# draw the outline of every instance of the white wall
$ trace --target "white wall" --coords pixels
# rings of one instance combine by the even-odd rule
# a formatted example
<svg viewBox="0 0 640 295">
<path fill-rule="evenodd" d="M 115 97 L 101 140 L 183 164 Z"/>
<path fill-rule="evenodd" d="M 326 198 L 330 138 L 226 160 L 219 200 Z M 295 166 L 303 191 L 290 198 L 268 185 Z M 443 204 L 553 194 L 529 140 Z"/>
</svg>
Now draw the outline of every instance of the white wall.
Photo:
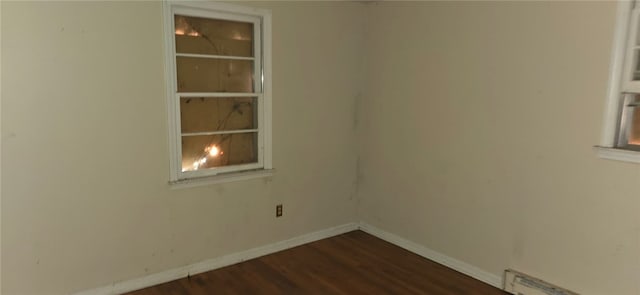
<svg viewBox="0 0 640 295">
<path fill-rule="evenodd" d="M 638 165 L 598 159 L 591 147 L 599 143 L 615 17 L 616 2 L 570 2 L 482 2 L 378 3 L 368 5 L 366 51 L 366 92 L 362 104 L 363 123 L 359 183 L 359 217 L 368 223 L 498 275 L 508 266 L 523 271 L 584 294 L 640 294 L 640 196 L 638 192 L 640 170 Z"/>
<path fill-rule="evenodd" d="M 253 3 L 274 10 L 274 165 L 279 172 L 272 178 L 178 190 L 169 189 L 160 2 L 2 2 L 2 223 L 2 294 L 62 294 L 137 277 L 243 250 L 359 219 L 500 276 L 502 269 L 512 267 L 585 294 L 640 294 L 640 199 L 636 190 L 640 175 L 637 165 L 598 159 L 591 149 L 600 135 L 615 12 L 614 2 L 512 2 L 308 3 Z M 283 202 L 285 217 L 275 220 L 273 208 Z"/>
<path fill-rule="evenodd" d="M 360 3 L 281 3 L 259 4 L 273 9 L 273 90 L 274 163 L 277 173 L 271 178 L 172 191 L 167 183 L 169 170 L 163 67 L 162 16 L 160 2 L 3 2 L 2 7 L 2 261 L 2 294 L 62 294 L 109 284 L 244 250 L 355 220 L 356 143 L 353 115 L 361 81 L 361 60 L 364 12 Z M 274 214 L 277 203 L 284 203 L 284 217 L 276 219 Z"/>
</svg>

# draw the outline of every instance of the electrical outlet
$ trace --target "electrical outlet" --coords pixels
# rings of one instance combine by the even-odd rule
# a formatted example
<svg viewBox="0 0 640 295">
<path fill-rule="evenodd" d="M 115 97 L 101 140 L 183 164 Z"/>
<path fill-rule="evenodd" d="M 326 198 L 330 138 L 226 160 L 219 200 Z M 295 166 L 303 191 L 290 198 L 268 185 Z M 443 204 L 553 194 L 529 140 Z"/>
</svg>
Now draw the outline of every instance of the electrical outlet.
<svg viewBox="0 0 640 295">
<path fill-rule="evenodd" d="M 276 217 L 281 217 L 283 213 L 283 206 L 282 204 L 278 204 L 277 206 L 276 204 Z"/>
</svg>

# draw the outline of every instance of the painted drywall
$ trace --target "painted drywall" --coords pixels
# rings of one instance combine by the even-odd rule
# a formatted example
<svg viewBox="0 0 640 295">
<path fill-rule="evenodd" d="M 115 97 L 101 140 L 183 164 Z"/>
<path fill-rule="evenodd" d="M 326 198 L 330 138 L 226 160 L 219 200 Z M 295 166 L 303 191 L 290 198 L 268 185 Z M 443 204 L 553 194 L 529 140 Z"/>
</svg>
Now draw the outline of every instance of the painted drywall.
<svg viewBox="0 0 640 295">
<path fill-rule="evenodd" d="M 356 142 L 353 115 L 361 83 L 361 61 L 364 9 L 357 3 L 270 3 L 254 4 L 273 9 L 273 163 L 277 174 L 269 178 L 174 190 L 168 185 L 169 167 L 162 38 L 162 6 L 160 2 L 2 2 L 2 7 L 2 177 L 2 294 L 63 294 L 110 284 L 279 241 L 303 234 L 354 221 L 355 213 Z M 275 219 L 275 204 L 284 204 L 284 217 Z"/>
<path fill-rule="evenodd" d="M 177 190 L 169 188 L 160 3 L 148 2 L 1 2 L 2 66 L 1 149 L 2 294 L 62 294 L 138 277 L 243 250 L 360 219 L 382 229 L 495 274 L 509 266 L 585 294 L 639 294 L 640 265 L 640 201 L 635 190 L 640 174 L 637 165 L 598 159 L 590 147 L 599 141 L 615 15 L 614 2 L 534 2 L 328 3 L 264 2 L 250 4 L 272 9 L 274 25 L 274 165 L 278 173 L 271 178 Z M 283 202 L 285 217 L 275 220 L 273 208 Z"/>
<path fill-rule="evenodd" d="M 640 196 L 637 189 L 640 178 L 640 165 L 598 159 L 591 146 L 599 143 L 607 84 L 616 8 L 616 2 L 448 2 L 373 3 L 367 6 L 365 94 L 361 104 L 361 126 L 358 217 L 368 223 L 497 275 L 510 267 L 584 294 L 610 295 L 639 294 L 640 258 Z"/>
</svg>

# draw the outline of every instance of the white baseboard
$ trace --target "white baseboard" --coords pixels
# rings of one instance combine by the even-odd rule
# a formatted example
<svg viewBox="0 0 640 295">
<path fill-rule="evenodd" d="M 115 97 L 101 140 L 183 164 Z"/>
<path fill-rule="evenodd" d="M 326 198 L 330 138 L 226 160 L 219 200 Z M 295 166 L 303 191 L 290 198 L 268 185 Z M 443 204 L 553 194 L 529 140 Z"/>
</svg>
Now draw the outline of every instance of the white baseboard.
<svg viewBox="0 0 640 295">
<path fill-rule="evenodd" d="M 361 222 L 359 228 L 363 231 L 379 238 L 421 256 L 443 265 L 464 274 L 500 289 L 503 287 L 502 277 L 486 271 L 464 262 L 460 261 L 416 243 L 380 229 L 366 223 Z"/>
<path fill-rule="evenodd" d="M 88 290 L 78 292 L 74 295 L 104 295 L 119 294 L 141 289 L 163 283 L 200 273 L 231 265 L 247 260 L 270 254 L 312 242 L 341 234 L 355 230 L 359 228 L 357 223 L 346 224 L 327 229 L 314 232 L 271 244 L 224 256 L 203 261 L 189 265 L 169 270 L 130 280 L 114 283 L 110 285 Z"/>
<path fill-rule="evenodd" d="M 106 295 L 119 294 L 137 290 L 204 272 L 238 263 L 247 260 L 270 254 L 312 242 L 359 229 L 365 232 L 426 258 L 498 288 L 502 289 L 502 280 L 501 276 L 490 273 L 467 263 L 455 259 L 421 245 L 375 227 L 369 224 L 363 223 L 350 223 L 314 232 L 271 244 L 211 259 L 130 280 L 118 282 L 105 286 L 76 293 L 74 295 Z"/>
</svg>

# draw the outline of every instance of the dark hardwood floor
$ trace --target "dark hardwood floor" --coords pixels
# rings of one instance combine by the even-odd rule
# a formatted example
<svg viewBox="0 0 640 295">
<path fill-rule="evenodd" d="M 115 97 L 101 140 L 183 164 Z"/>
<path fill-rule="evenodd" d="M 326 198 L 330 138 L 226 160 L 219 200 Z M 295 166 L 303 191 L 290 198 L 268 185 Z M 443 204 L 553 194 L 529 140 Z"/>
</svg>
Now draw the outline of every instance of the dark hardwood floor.
<svg viewBox="0 0 640 295">
<path fill-rule="evenodd" d="M 361 231 L 355 231 L 304 245 L 230 266 L 129 293 L 129 295 L 145 295 L 168 294 L 172 295 L 195 294 L 387 294 L 429 294 L 434 295 L 445 294 L 486 295 L 509 294 L 500 290 L 412 253 Z"/>
</svg>

